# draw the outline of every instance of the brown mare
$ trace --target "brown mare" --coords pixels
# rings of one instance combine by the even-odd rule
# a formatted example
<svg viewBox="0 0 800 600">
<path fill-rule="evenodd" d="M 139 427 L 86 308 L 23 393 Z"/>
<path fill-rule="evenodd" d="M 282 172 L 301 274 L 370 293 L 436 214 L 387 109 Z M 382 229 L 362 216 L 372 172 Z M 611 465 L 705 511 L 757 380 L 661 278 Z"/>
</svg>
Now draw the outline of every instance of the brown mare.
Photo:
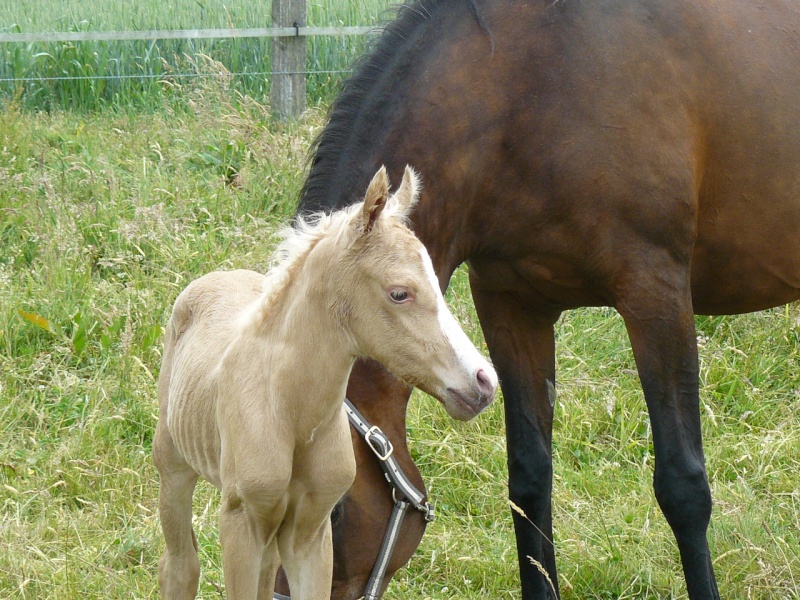
<svg viewBox="0 0 800 600">
<path fill-rule="evenodd" d="M 192 525 L 192 493 L 199 476 L 221 489 L 220 537 L 227 598 L 236 599 L 272 598 L 277 568 L 282 564 L 297 600 L 323 600 L 329 597 L 332 579 L 331 510 L 353 482 L 356 466 L 343 400 L 351 368 L 358 357 L 376 358 L 404 380 L 439 398 L 453 418 L 469 419 L 485 408 L 494 396 L 497 374 L 471 343 L 447 309 L 427 251 L 404 223 L 418 198 L 417 176 L 407 167 L 398 193 L 389 198 L 386 170 L 380 169 L 369 185 L 363 203 L 315 218 L 313 226 L 300 221 L 278 249 L 279 262 L 266 276 L 246 270 L 210 273 L 191 283 L 177 298 L 167 329 L 163 363 L 159 381 L 159 419 L 152 450 L 161 481 L 158 507 L 167 545 L 159 566 L 159 582 L 163 598 L 193 599 L 198 588 L 199 564 Z"/>
<path fill-rule="evenodd" d="M 706 536 L 712 505 L 701 438 L 697 346 L 693 314 L 724 314 L 754 311 L 798 300 L 800 293 L 800 7 L 794 0 L 502 0 L 415 0 L 399 12 L 342 90 L 316 147 L 298 211 L 330 210 L 354 202 L 376 166 L 384 163 L 394 175 L 409 161 L 431 180 L 412 216 L 414 230 L 429 250 L 443 289 L 457 266 L 466 260 L 476 307 L 505 396 L 510 498 L 534 524 L 514 513 L 523 597 L 537 600 L 551 595 L 549 585 L 526 556 L 543 564 L 557 585 L 551 507 L 553 415 L 556 397 L 553 325 L 564 310 L 586 306 L 613 306 L 625 319 L 651 420 L 656 457 L 654 493 L 677 539 L 689 595 L 694 600 L 719 598 Z M 377 366 L 367 363 L 355 369 L 350 388 L 368 389 L 370 376 L 377 377 L 376 391 L 407 395 L 406 389 L 392 389 Z M 348 510 L 336 526 L 358 539 L 358 514 Z M 417 540 L 420 527 L 411 523 L 407 537 Z M 336 547 L 346 563 L 350 551 Z"/>
</svg>

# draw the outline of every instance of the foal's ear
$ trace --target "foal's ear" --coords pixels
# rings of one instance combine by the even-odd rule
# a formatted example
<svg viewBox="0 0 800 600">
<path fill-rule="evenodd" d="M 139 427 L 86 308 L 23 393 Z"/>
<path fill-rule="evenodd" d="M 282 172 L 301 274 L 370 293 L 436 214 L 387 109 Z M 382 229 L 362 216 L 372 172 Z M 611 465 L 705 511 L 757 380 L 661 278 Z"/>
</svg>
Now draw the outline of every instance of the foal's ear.
<svg viewBox="0 0 800 600">
<path fill-rule="evenodd" d="M 406 165 L 401 185 L 391 199 L 398 203 L 399 211 L 403 216 L 407 216 L 411 211 L 418 201 L 421 188 L 421 182 L 419 176 L 410 165 Z"/>
<path fill-rule="evenodd" d="M 385 166 L 382 166 L 374 176 L 368 187 L 365 196 L 362 215 L 363 217 L 363 233 L 369 233 L 385 207 L 388 199 L 389 189 L 389 181 Z"/>
</svg>

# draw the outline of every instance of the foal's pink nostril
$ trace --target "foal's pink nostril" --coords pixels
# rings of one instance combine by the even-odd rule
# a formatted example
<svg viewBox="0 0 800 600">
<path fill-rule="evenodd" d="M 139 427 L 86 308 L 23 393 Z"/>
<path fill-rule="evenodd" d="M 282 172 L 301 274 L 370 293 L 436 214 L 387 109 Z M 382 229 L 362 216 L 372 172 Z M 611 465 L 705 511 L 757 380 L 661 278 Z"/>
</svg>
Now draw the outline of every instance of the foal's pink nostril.
<svg viewBox="0 0 800 600">
<path fill-rule="evenodd" d="M 483 369 L 478 369 L 476 376 L 478 388 L 482 395 L 487 396 L 492 396 L 495 390 L 491 380 L 487 374 Z"/>
</svg>

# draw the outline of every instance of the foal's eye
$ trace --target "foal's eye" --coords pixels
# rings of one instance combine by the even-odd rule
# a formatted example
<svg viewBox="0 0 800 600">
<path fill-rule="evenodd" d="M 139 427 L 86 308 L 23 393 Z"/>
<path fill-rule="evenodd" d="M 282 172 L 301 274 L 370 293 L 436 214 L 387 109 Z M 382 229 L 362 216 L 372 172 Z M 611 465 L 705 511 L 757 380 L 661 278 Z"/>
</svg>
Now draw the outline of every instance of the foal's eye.
<svg viewBox="0 0 800 600">
<path fill-rule="evenodd" d="M 402 288 L 394 288 L 389 291 L 389 296 L 392 301 L 396 303 L 403 303 L 407 301 L 410 297 L 409 293 L 406 289 Z"/>
<path fill-rule="evenodd" d="M 341 515 L 341 508 L 339 504 L 337 504 L 333 509 L 331 513 L 330 519 L 332 524 L 336 524 L 336 523 L 339 519 Z"/>
</svg>

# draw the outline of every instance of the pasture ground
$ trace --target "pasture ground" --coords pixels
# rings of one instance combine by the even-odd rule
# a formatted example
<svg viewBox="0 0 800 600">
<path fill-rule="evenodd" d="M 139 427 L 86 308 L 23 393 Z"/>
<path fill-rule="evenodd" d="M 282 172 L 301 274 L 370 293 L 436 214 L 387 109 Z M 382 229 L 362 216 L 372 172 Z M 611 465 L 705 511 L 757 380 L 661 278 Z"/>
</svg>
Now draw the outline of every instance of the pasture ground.
<svg viewBox="0 0 800 600">
<path fill-rule="evenodd" d="M 157 479 L 149 454 L 156 417 L 155 383 L 159 367 L 162 330 L 175 295 L 192 279 L 214 268 L 264 268 L 277 228 L 292 214 L 310 140 L 323 124 L 323 113 L 314 111 L 296 125 L 271 124 L 266 109 L 246 99 L 234 106 L 219 89 L 200 87 L 180 112 L 75 114 L 26 112 L 11 105 L 0 110 L 0 598 L 155 598 L 157 561 L 163 547 L 156 511 Z M 645 407 L 621 319 L 610 309 L 591 309 L 565 314 L 558 327 L 559 394 L 555 438 L 555 518 L 560 580 L 565 600 L 685 598 L 676 545 L 651 493 L 653 454 Z M 723 598 L 800 599 L 800 308 L 797 304 L 752 315 L 697 319 L 702 366 L 702 409 L 708 468 L 715 501 L 710 539 Z M 438 514 L 416 555 L 392 583 L 386 600 L 518 598 L 516 561 L 507 495 L 502 399 L 472 423 L 452 423 L 434 400 L 416 392 L 409 411 L 409 437 Z M 202 566 L 201 598 L 222 598 L 223 585 L 217 531 L 218 493 L 202 483 L 194 500 Z M 477 344 L 483 343 L 462 269 L 449 289 L 448 301 Z"/>
</svg>

